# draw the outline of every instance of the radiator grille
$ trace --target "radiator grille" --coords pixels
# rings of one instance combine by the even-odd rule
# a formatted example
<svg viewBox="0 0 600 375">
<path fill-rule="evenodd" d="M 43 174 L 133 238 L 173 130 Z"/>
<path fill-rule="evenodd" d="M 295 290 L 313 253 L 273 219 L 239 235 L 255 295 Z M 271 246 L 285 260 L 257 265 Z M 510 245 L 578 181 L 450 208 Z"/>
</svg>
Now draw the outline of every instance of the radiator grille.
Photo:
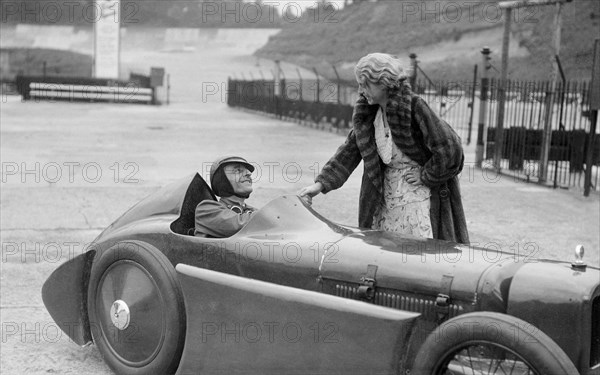
<svg viewBox="0 0 600 375">
<path fill-rule="evenodd" d="M 592 331 L 591 340 L 590 363 L 590 368 L 600 364 L 600 296 L 593 299 L 592 310 Z"/>
<path fill-rule="evenodd" d="M 409 296 L 393 291 L 385 291 L 377 290 L 374 297 L 374 304 L 402 310 L 420 313 L 427 319 L 433 320 L 437 319 L 437 313 L 435 309 L 435 297 L 424 298 L 422 297 Z M 358 299 L 357 293 L 358 287 L 340 284 L 336 284 L 335 291 L 336 295 L 342 297 L 352 299 Z M 464 312 L 461 306 L 454 304 L 449 304 L 449 318 L 459 315 Z"/>
</svg>

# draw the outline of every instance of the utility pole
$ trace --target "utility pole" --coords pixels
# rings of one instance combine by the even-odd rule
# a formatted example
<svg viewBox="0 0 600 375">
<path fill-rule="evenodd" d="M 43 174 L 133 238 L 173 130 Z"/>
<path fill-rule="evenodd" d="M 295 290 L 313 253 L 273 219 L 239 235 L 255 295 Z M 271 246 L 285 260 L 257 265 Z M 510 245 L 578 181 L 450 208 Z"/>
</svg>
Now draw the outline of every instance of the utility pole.
<svg viewBox="0 0 600 375">
<path fill-rule="evenodd" d="M 556 94 L 555 94 L 558 75 L 558 67 L 554 57 L 559 57 L 560 48 L 562 21 L 561 13 L 562 7 L 562 3 L 556 3 L 556 10 L 554 23 L 555 25 L 555 32 L 553 37 L 554 53 L 550 58 L 552 59 L 552 67 L 550 81 L 550 90 L 547 94 L 545 99 L 546 105 L 544 117 L 544 127 L 542 139 L 542 144 L 540 162 L 540 172 L 539 181 L 544 182 L 547 180 L 549 155 L 551 146 L 552 130 L 552 115 Z"/>
<path fill-rule="evenodd" d="M 585 177 L 584 194 L 585 197 L 589 196 L 591 184 L 591 174 L 593 162 L 593 156 L 595 147 L 594 142 L 596 135 L 596 130 L 598 115 L 598 111 L 600 108 L 600 39 L 596 39 L 594 45 L 594 54 L 592 70 L 592 76 L 590 94 L 590 131 L 587 146 Z"/>
<path fill-rule="evenodd" d="M 510 33 L 510 26 L 512 14 L 511 10 L 514 9 L 535 6 L 555 5 L 557 10 L 555 17 L 554 52 L 552 56 L 551 88 L 546 97 L 546 105 L 544 131 L 542 141 L 542 149 L 540 159 L 540 171 L 539 182 L 545 182 L 547 178 L 547 173 L 548 157 L 550 148 L 552 128 L 551 126 L 552 114 L 552 109 L 554 101 L 554 93 L 556 85 L 556 80 L 558 76 L 558 68 L 553 56 L 559 56 L 561 27 L 561 14 L 562 4 L 573 0 L 523 0 L 521 1 L 507 1 L 499 3 L 499 7 L 505 10 L 505 24 L 503 42 L 501 79 L 499 83 L 498 113 L 496 130 L 494 163 L 498 169 L 501 158 L 503 145 L 503 134 L 505 86 L 508 66 L 508 48 Z"/>
</svg>

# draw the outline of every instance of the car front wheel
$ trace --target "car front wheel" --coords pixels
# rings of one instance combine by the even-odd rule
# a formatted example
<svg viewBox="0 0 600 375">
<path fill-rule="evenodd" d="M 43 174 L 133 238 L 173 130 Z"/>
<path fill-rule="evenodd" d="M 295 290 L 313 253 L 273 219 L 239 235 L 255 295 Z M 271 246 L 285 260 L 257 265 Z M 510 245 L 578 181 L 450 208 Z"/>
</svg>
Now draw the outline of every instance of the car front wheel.
<svg viewBox="0 0 600 375">
<path fill-rule="evenodd" d="M 131 241 L 119 243 L 113 247 L 96 255 L 92 265 L 88 293 L 88 313 L 93 339 L 108 365 L 118 374 L 170 374 L 175 372 L 178 366 L 185 340 L 186 318 L 183 297 L 174 268 L 164 254 L 154 247 L 143 242 Z"/>
<path fill-rule="evenodd" d="M 508 315 L 490 312 L 477 312 L 461 315 L 445 322 L 432 332 L 421 347 L 415 360 L 411 374 L 428 375 L 472 374 L 487 375 L 495 374 L 528 375 L 555 375 L 578 374 L 577 370 L 567 355 L 551 338 L 529 323 Z"/>
</svg>

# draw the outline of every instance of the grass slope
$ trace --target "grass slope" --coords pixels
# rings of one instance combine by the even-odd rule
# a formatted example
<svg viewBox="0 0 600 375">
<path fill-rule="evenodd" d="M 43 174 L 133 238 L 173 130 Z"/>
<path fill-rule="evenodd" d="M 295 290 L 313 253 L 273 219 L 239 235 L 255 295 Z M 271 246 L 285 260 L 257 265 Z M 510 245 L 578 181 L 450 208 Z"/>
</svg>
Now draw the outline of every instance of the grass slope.
<svg viewBox="0 0 600 375">
<path fill-rule="evenodd" d="M 492 50 L 492 64 L 500 70 L 503 17 L 497 1 L 457 2 L 448 0 L 406 1 L 383 0 L 376 2 L 360 2 L 338 10 L 326 9 L 307 11 L 300 21 L 288 24 L 280 33 L 270 39 L 268 44 L 256 52 L 256 56 L 292 62 L 308 68 L 316 67 L 324 76 L 335 77 L 330 65 L 334 64 L 344 79 L 353 80 L 352 68 L 359 58 L 370 52 L 385 52 L 407 57 L 410 52 L 420 51 L 420 66 L 432 79 L 471 79 L 474 64 L 480 61 L 480 51 L 483 46 L 489 46 Z M 514 79 L 541 80 L 549 78 L 553 53 L 552 44 L 555 6 L 548 6 L 515 10 L 511 43 L 510 77 Z M 563 24 L 560 57 L 568 79 L 590 79 L 591 73 L 593 42 L 600 32 L 600 0 L 575 0 L 563 6 L 562 17 Z M 492 75 L 498 74 L 492 69 Z"/>
<path fill-rule="evenodd" d="M 46 61 L 46 76 L 55 76 L 91 77 L 92 69 L 92 56 L 70 51 L 50 49 L 46 48 L 4 48 L 0 50 L 2 54 L 9 57 L 2 59 L 2 64 L 0 67 L 0 76 L 3 81 L 13 81 L 17 74 L 32 75 L 43 75 L 44 63 Z"/>
</svg>

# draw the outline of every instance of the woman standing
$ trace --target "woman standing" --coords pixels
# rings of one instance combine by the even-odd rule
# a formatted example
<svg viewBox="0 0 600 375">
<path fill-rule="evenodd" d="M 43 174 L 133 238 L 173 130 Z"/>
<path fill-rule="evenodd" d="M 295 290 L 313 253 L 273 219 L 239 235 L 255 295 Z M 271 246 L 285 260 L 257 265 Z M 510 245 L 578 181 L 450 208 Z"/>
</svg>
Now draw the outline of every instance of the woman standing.
<svg viewBox="0 0 600 375">
<path fill-rule="evenodd" d="M 344 143 L 322 169 L 314 184 L 302 189 L 299 195 L 312 197 L 341 187 L 362 160 L 364 168 L 359 204 L 359 226 L 463 243 L 469 242 L 457 175 L 462 171 L 464 159 L 460 138 L 446 122 L 437 117 L 424 100 L 413 93 L 407 80 L 408 74 L 396 57 L 387 54 L 375 53 L 361 58 L 355 68 L 355 74 L 359 87 L 359 98 L 355 104 L 353 116 L 353 127 Z"/>
</svg>

